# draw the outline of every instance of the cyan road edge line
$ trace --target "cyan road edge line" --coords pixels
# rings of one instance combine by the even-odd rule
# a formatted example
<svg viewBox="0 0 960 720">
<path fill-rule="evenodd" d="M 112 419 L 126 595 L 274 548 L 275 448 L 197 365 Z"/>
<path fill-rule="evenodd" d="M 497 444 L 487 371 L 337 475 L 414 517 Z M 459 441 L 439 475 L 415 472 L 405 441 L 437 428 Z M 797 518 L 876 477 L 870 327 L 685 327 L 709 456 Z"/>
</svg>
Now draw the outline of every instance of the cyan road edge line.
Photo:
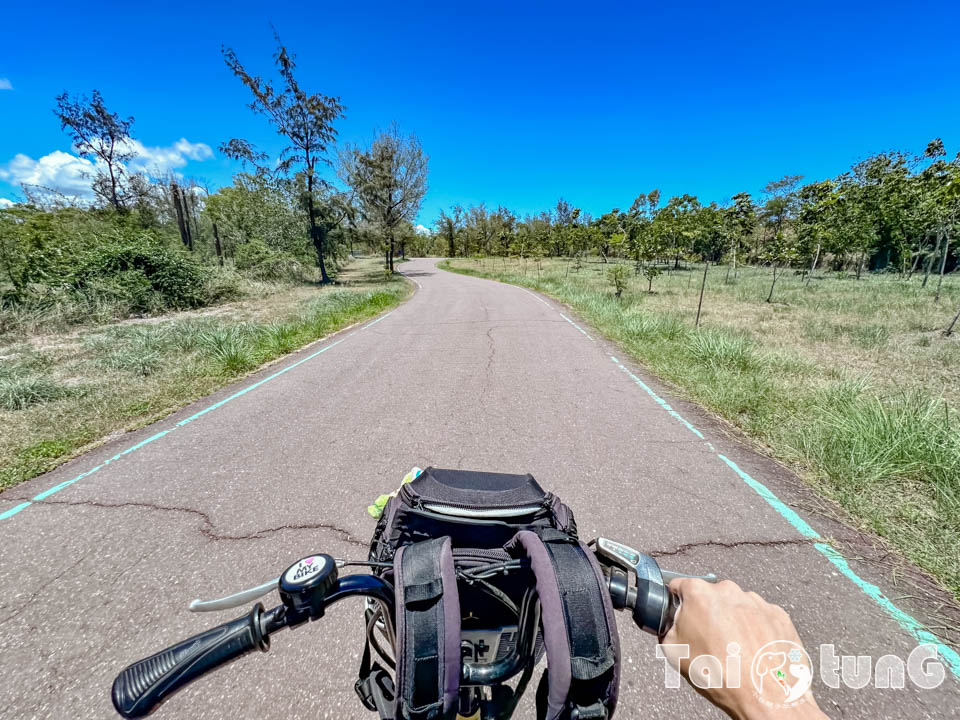
<svg viewBox="0 0 960 720">
<path fill-rule="evenodd" d="M 596 342 L 592 336 L 587 333 L 584 329 L 563 313 L 553 307 L 545 300 L 535 293 L 525 288 L 507 283 L 502 283 L 522 290 L 538 300 L 552 310 L 556 310 L 561 317 L 575 328 L 592 342 Z"/>
<path fill-rule="evenodd" d="M 814 542 L 814 548 L 830 561 L 835 567 L 883 610 L 904 630 L 920 643 L 935 645 L 939 655 L 956 679 L 960 680 L 960 655 L 927 630 L 920 622 L 894 605 L 877 586 L 858 576 L 839 552 L 825 542 Z M 822 536 L 799 515 L 776 496 L 768 487 L 753 478 L 713 446 L 698 430 L 675 411 L 645 383 L 621 363 L 616 357 L 610 356 L 612 361 L 638 385 L 659 405 L 705 443 L 707 447 L 802 535 L 812 540 L 823 541 Z"/>
<path fill-rule="evenodd" d="M 322 354 L 343 342 L 358 332 L 373 326 L 393 313 L 391 310 L 370 323 L 348 333 L 343 337 L 325 346 L 319 350 L 251 385 L 177 423 L 174 427 L 162 431 L 124 450 L 92 468 L 69 480 L 60 483 L 36 495 L 29 501 L 23 502 L 1 513 L 0 520 L 4 520 L 19 513 L 34 503 L 41 501 L 102 469 L 111 463 L 161 438 L 212 411 L 249 392 Z"/>
</svg>

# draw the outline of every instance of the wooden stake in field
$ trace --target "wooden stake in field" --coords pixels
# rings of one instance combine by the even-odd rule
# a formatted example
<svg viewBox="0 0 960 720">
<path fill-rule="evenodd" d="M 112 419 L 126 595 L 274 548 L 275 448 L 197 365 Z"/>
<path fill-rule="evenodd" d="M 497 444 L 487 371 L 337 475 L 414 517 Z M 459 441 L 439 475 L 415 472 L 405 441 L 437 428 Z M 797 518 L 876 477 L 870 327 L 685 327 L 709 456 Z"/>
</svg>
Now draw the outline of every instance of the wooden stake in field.
<svg viewBox="0 0 960 720">
<path fill-rule="evenodd" d="M 706 261 L 704 268 L 704 272 L 701 285 L 697 312 L 695 324 L 695 327 L 699 327 L 700 318 L 705 286 L 709 265 L 709 261 Z"/>
<path fill-rule="evenodd" d="M 948 337 L 951 335 L 957 323 L 960 318 L 960 308 L 958 308 L 957 314 L 956 314 L 948 328 L 945 330 L 944 335 Z"/>
</svg>

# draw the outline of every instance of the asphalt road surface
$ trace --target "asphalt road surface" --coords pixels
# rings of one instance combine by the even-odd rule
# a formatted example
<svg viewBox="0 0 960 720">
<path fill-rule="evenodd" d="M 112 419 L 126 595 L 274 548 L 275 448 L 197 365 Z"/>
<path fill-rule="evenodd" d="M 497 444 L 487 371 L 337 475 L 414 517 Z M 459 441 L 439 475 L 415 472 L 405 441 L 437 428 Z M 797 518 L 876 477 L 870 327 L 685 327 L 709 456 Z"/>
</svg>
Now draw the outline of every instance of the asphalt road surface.
<svg viewBox="0 0 960 720">
<path fill-rule="evenodd" d="M 530 473 L 573 507 L 584 538 L 601 534 L 656 553 L 665 568 L 691 572 L 716 571 L 788 609 L 817 667 L 819 645 L 833 643 L 837 655 L 907 656 L 918 645 L 905 618 L 896 619 L 796 528 L 805 521 L 828 537 L 855 535 L 803 509 L 791 524 L 783 513 L 814 503 L 780 467 L 750 450 L 695 407 L 674 400 L 562 307 L 520 288 L 442 272 L 429 260 L 414 260 L 399 267 L 421 286 L 408 302 L 375 323 L 346 330 L 137 433 L 132 433 L 0 496 L 0 626 L 0 718 L 113 718 L 109 692 L 114 675 L 126 664 L 240 613 L 200 615 L 187 612 L 189 600 L 226 594 L 277 576 L 291 561 L 315 552 L 362 558 L 374 525 L 364 508 L 415 465 Z M 173 697 L 156 715 L 161 718 L 204 719 L 368 718 L 352 690 L 362 647 L 361 602 L 338 604 L 322 622 L 276 635 L 271 653 L 245 657 Z M 667 689 L 653 641 L 620 617 L 623 668 L 619 718 L 721 716 L 688 688 Z M 886 689 L 813 686 L 824 711 L 833 718 L 948 718 L 960 713 L 960 683 L 949 671 L 937 689 Z M 866 565 L 853 570 L 912 613 L 896 596 L 907 594 Z M 786 504 L 779 512 L 749 481 L 761 482 Z M 99 469 L 39 501 L 30 499 L 93 468 Z M 233 395 L 298 362 L 293 368 L 240 395 Z M 530 717 L 530 701 L 517 716 Z"/>
</svg>

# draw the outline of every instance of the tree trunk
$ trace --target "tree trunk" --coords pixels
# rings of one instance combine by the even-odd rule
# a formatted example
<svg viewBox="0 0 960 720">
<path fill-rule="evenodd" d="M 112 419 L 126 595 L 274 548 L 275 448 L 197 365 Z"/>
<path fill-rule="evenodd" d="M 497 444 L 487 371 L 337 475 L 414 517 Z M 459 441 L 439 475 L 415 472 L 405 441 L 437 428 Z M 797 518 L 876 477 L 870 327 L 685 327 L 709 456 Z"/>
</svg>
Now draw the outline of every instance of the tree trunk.
<svg viewBox="0 0 960 720">
<path fill-rule="evenodd" d="M 911 277 L 916 271 L 922 258 L 924 251 L 926 247 L 926 241 L 929 234 L 925 234 L 922 242 L 917 252 L 912 266 L 910 272 L 908 276 L 908 280 L 913 278 Z"/>
<path fill-rule="evenodd" d="M 861 273 L 864 265 L 865 259 L 865 253 L 862 253 L 859 260 L 857 268 L 856 277 L 857 280 L 861 279 Z"/>
<path fill-rule="evenodd" d="M 949 252 L 950 240 L 948 236 L 945 239 L 943 255 L 942 257 L 938 282 L 935 298 L 935 302 L 939 302 L 941 292 L 944 273 L 946 262 Z"/>
<path fill-rule="evenodd" d="M 701 285 L 700 294 L 696 318 L 695 327 L 699 327 L 703 299 L 706 279 L 709 266 L 709 262 L 706 262 L 704 268 L 704 272 Z"/>
<path fill-rule="evenodd" d="M 776 282 L 777 278 L 777 266 L 778 265 L 774 264 L 773 269 L 773 279 L 768 296 L 766 300 L 767 303 L 771 303 Z"/>
<path fill-rule="evenodd" d="M 812 279 L 813 274 L 816 267 L 821 249 L 821 243 L 818 242 L 817 248 L 811 266 L 807 280 L 808 286 L 811 278 Z"/>
<path fill-rule="evenodd" d="M 194 247 L 195 242 L 199 242 L 201 239 L 199 224 L 196 209 L 195 199 L 191 192 L 190 203 L 190 210 L 188 214 L 193 219 L 193 227 L 191 235 L 191 251 Z"/>
<path fill-rule="evenodd" d="M 218 227 L 215 221 L 212 224 L 212 229 L 214 240 L 215 251 L 218 259 L 218 263 L 220 267 L 223 267 L 224 261 L 221 241 L 219 236 Z"/>
<path fill-rule="evenodd" d="M 326 284 L 330 282 L 325 265 L 324 256 L 327 232 L 325 226 L 318 225 L 316 221 L 313 189 L 314 183 L 312 170 L 313 166 L 310 161 L 311 156 L 307 155 L 307 206 L 310 236 L 317 256 L 317 263 L 321 273 L 321 283 Z"/>
<path fill-rule="evenodd" d="M 175 182 L 171 182 L 171 191 L 177 222 L 179 232 L 182 242 L 187 249 L 192 249 L 192 243 L 189 230 L 187 223 L 179 186 Z"/>
<path fill-rule="evenodd" d="M 115 209 L 118 211 L 122 210 L 117 193 L 117 182 L 114 171 L 113 164 L 107 162 L 110 179 L 111 189 L 111 201 Z"/>
<path fill-rule="evenodd" d="M 391 233 L 389 240 L 388 257 L 388 268 L 391 275 L 394 271 L 394 264 L 395 244 L 395 240 Z"/>
<path fill-rule="evenodd" d="M 936 243 L 932 254 L 928 258 L 926 264 L 924 278 L 921 287 L 924 288 L 926 287 L 933 264 L 939 253 L 940 247 L 942 240 L 942 233 L 938 231 L 936 235 Z"/>
<path fill-rule="evenodd" d="M 948 328 L 945 330 L 944 335 L 948 337 L 951 335 L 957 323 L 960 318 L 960 308 L 958 308 L 957 314 L 956 314 Z"/>
<path fill-rule="evenodd" d="M 448 252 L 450 257 L 452 258 L 456 256 L 455 247 L 455 235 L 451 232 L 448 237 Z"/>
</svg>

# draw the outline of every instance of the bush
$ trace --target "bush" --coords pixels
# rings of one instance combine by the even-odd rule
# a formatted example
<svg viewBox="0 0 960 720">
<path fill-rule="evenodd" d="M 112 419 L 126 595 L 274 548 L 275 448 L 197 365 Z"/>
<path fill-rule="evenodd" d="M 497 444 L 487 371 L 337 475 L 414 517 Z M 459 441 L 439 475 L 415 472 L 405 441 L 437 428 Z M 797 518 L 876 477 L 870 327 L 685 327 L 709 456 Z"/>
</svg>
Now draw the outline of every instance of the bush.
<svg viewBox="0 0 960 720">
<path fill-rule="evenodd" d="M 305 267 L 297 260 L 289 255 L 277 251 L 260 242 L 249 242 L 241 245 L 237 248 L 235 259 L 236 268 L 252 278 L 268 281 L 297 280 L 303 280 L 306 275 Z"/>
<path fill-rule="evenodd" d="M 108 242 L 94 247 L 83 256 L 70 282 L 78 290 L 93 289 L 113 293 L 129 301 L 132 311 L 148 312 L 164 308 L 179 309 L 194 308 L 207 303 L 206 287 L 209 271 L 197 262 L 180 251 L 174 251 L 145 233 L 134 240 Z"/>
</svg>

